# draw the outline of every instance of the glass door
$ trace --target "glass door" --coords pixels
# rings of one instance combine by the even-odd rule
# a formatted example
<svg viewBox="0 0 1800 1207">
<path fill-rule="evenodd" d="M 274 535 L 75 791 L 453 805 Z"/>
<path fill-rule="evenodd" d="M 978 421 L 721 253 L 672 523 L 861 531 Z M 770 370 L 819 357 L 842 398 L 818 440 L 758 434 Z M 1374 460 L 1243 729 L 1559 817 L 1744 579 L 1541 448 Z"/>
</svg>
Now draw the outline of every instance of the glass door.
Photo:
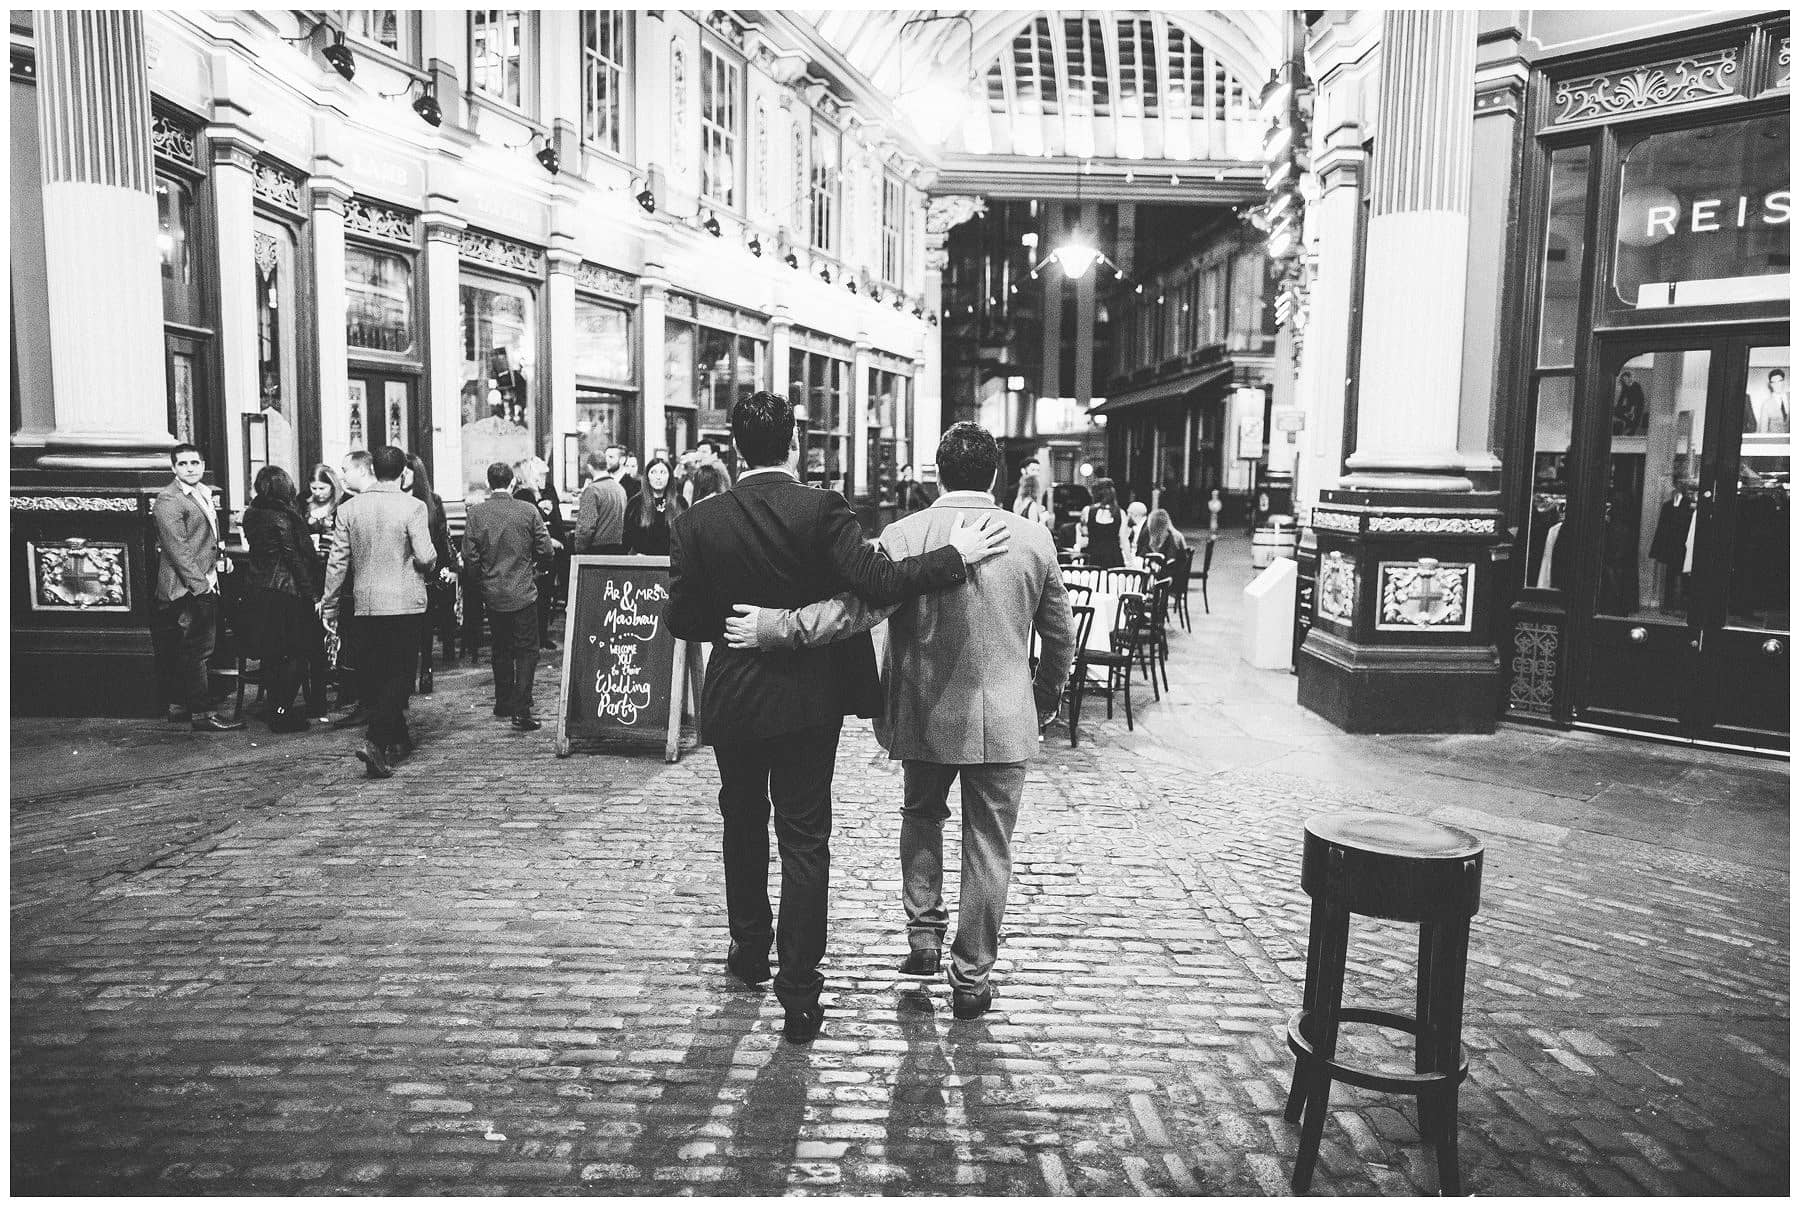
<svg viewBox="0 0 1800 1207">
<path fill-rule="evenodd" d="M 1585 602 L 1587 641 L 1575 707 L 1575 719 L 1647 732 L 1762 747 L 1787 745 L 1788 547 L 1787 348 L 1783 340 L 1731 337 L 1604 343 L 1599 397 L 1591 400 L 1591 446 L 1583 512 L 1545 535 L 1545 560 L 1570 568 L 1570 585 Z"/>
</svg>

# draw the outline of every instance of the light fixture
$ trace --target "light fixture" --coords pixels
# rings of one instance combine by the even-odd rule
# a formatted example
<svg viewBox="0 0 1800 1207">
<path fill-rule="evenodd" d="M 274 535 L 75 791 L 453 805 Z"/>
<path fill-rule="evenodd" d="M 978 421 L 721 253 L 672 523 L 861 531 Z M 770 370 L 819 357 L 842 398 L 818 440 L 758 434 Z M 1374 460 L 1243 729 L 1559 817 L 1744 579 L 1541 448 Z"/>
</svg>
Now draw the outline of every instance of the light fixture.
<svg viewBox="0 0 1800 1207">
<path fill-rule="evenodd" d="M 799 266 L 799 261 L 796 253 L 790 251 L 785 255 L 784 260 L 790 268 L 798 270 Z"/>
<path fill-rule="evenodd" d="M 1173 187 L 1179 187 L 1180 183 L 1179 175 L 1172 173 L 1170 177 L 1170 185 Z"/>
<path fill-rule="evenodd" d="M 1068 279 L 1075 280 L 1083 276 L 1092 265 L 1101 258 L 1100 253 L 1084 241 L 1083 236 L 1077 234 L 1060 247 L 1053 254 Z"/>
<path fill-rule="evenodd" d="M 760 258 L 763 252 L 763 247 L 758 236 L 753 234 L 749 240 L 748 247 L 753 256 Z"/>
<path fill-rule="evenodd" d="M 702 224 L 703 229 L 715 237 L 722 237 L 722 228 L 715 214 L 709 211 L 706 219 Z"/>
<path fill-rule="evenodd" d="M 939 321 L 937 314 L 934 312 L 927 316 L 928 323 L 932 326 L 937 326 Z"/>
<path fill-rule="evenodd" d="M 912 315 L 915 319 L 919 319 L 923 318 L 923 314 L 922 307 L 915 305 L 912 310 Z"/>
<path fill-rule="evenodd" d="M 897 293 L 893 299 L 892 304 L 894 309 L 898 311 L 902 310 L 904 299 Z"/>
<path fill-rule="evenodd" d="M 961 13 L 939 13 L 909 19 L 903 23 L 895 35 L 900 79 L 924 78 L 920 86 L 895 95 L 896 105 L 926 142 L 939 146 L 946 143 L 971 108 L 986 108 L 977 101 L 977 78 L 974 65 L 975 29 L 971 18 Z M 910 26 L 942 21 L 962 21 L 969 29 L 969 39 L 965 69 L 959 74 L 941 67 L 935 70 L 909 71 L 904 63 L 905 33 Z"/>
<path fill-rule="evenodd" d="M 377 94 L 383 99 L 393 99 L 408 95 L 415 87 L 422 88 L 420 95 L 412 104 L 413 111 L 429 125 L 435 128 L 441 125 L 442 117 L 441 109 L 435 95 L 435 85 L 422 80 L 412 80 L 399 92 Z"/>
<path fill-rule="evenodd" d="M 831 283 L 830 271 L 828 267 L 822 267 L 819 272 L 819 276 L 822 281 L 827 284 Z"/>
<path fill-rule="evenodd" d="M 858 292 L 857 284 L 854 278 L 846 276 L 843 282 L 848 290 L 854 295 Z"/>
<path fill-rule="evenodd" d="M 560 169 L 560 159 L 558 153 L 552 144 L 546 141 L 546 145 L 536 153 L 537 160 L 550 175 L 557 175 Z"/>
<path fill-rule="evenodd" d="M 652 214 L 656 213 L 656 200 L 647 179 L 643 181 L 643 186 L 635 195 L 635 199 L 645 211 Z"/>
<path fill-rule="evenodd" d="M 1125 173 L 1124 178 L 1125 183 L 1129 184 L 1134 183 L 1135 178 L 1133 170 L 1128 168 Z"/>
<path fill-rule="evenodd" d="M 322 55 L 341 77 L 348 81 L 354 78 L 356 67 L 353 53 L 345 44 L 345 34 L 341 29 L 336 32 L 335 41 L 322 49 Z"/>
</svg>

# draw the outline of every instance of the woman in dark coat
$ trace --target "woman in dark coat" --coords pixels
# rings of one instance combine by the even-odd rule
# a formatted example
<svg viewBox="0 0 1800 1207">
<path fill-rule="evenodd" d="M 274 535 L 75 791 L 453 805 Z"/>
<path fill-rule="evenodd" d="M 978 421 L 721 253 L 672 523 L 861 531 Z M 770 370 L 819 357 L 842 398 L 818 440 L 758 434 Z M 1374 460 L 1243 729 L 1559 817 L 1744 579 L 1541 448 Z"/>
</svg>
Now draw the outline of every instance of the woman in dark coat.
<svg viewBox="0 0 1800 1207">
<path fill-rule="evenodd" d="M 314 611 L 323 587 L 324 565 L 315 550 L 297 500 L 295 484 L 285 470 L 273 465 L 262 468 L 254 480 L 255 496 L 244 513 L 243 533 L 248 546 L 245 592 L 238 626 L 245 653 L 260 660 L 270 705 L 267 721 L 272 733 L 298 732 L 310 727 L 306 717 L 292 707 L 305 669 L 317 650 L 323 636 Z"/>
<path fill-rule="evenodd" d="M 1120 567 L 1126 564 L 1121 540 L 1122 514 L 1117 502 L 1115 487 L 1111 479 L 1099 478 L 1093 484 L 1093 503 L 1081 513 L 1079 529 L 1085 564 L 1100 567 Z"/>
<path fill-rule="evenodd" d="M 433 574 L 427 583 L 428 596 L 427 623 L 422 636 L 417 692 L 423 696 L 433 692 L 433 651 L 434 633 L 444 634 L 446 659 L 455 660 L 454 586 L 460 561 L 455 543 L 450 538 L 446 511 L 440 497 L 434 492 L 424 463 L 418 455 L 408 453 L 407 468 L 402 477 L 402 487 L 425 504 L 437 562 Z"/>
<path fill-rule="evenodd" d="M 672 470 L 667 461 L 660 459 L 653 460 L 645 471 L 642 489 L 628 501 L 624 522 L 624 533 L 627 546 L 633 553 L 655 556 L 667 556 L 669 551 L 670 526 L 675 518 L 685 510 L 685 504 L 674 484 Z"/>
</svg>

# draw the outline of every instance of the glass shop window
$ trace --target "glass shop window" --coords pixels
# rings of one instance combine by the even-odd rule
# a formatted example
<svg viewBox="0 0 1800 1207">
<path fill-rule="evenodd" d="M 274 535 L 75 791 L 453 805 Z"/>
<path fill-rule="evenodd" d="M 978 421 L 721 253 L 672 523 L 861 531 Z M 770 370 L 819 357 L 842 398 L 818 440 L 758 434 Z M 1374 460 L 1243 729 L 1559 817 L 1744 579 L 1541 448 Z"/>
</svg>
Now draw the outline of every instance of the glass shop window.
<svg viewBox="0 0 1800 1207">
<path fill-rule="evenodd" d="M 486 493 L 486 468 L 494 461 L 513 463 L 537 453 L 534 380 L 537 344 L 534 294 L 526 286 L 465 278 L 459 290 L 462 334 L 462 469 L 468 497 Z"/>
<path fill-rule="evenodd" d="M 1590 150 L 1586 145 L 1555 150 L 1550 157 L 1550 193 L 1542 267 L 1542 295 L 1537 363 L 1542 368 L 1572 368 L 1580 319 L 1579 308 L 1585 246 Z"/>
<path fill-rule="evenodd" d="M 1617 303 L 1637 309 L 1786 300 L 1789 296 L 1790 136 L 1786 112 L 1758 119 L 1652 134 L 1622 145 L 1616 258 L 1612 285 Z"/>
<path fill-rule="evenodd" d="M 349 348 L 405 355 L 415 355 L 412 296 L 412 267 L 406 256 L 350 245 L 345 252 L 346 306 L 346 335 Z"/>
<path fill-rule="evenodd" d="M 583 141 L 613 155 L 623 155 L 626 92 L 627 12 L 623 10 L 593 10 L 581 14 L 582 41 Z"/>
<path fill-rule="evenodd" d="M 298 465 L 297 322 L 295 299 L 295 242 L 293 234 L 285 227 L 258 217 L 254 237 L 256 286 L 260 432 L 266 440 L 262 459 L 294 473 Z"/>
<path fill-rule="evenodd" d="M 1562 524 L 1567 513 L 1570 480 L 1569 451 L 1573 433 L 1574 377 L 1568 373 L 1539 376 L 1536 386 L 1536 422 L 1532 468 L 1529 532 L 1522 585 L 1545 588 L 1569 586 L 1570 561 L 1574 548 L 1573 540 L 1564 545 Z"/>
<path fill-rule="evenodd" d="M 193 242 L 196 237 L 193 191 L 187 184 L 158 175 L 155 188 L 158 211 L 158 238 L 165 322 L 199 324 L 202 311 L 200 288 L 197 272 L 197 259 Z"/>
<path fill-rule="evenodd" d="M 629 312 L 623 308 L 578 299 L 575 304 L 575 371 L 578 377 L 587 377 L 615 383 L 628 383 L 634 381 Z"/>
<path fill-rule="evenodd" d="M 470 65 L 470 86 L 474 92 L 516 108 L 522 108 L 525 94 L 524 68 L 525 64 L 524 43 L 527 20 L 524 10 L 482 10 L 469 11 Z"/>
</svg>

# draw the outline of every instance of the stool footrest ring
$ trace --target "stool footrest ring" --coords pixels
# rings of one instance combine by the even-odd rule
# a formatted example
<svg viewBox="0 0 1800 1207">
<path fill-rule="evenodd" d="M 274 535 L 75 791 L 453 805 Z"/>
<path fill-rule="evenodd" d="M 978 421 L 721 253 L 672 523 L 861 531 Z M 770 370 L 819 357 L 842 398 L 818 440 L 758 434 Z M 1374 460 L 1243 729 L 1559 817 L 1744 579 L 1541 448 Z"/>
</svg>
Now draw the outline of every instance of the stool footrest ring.
<svg viewBox="0 0 1800 1207">
<path fill-rule="evenodd" d="M 1447 1083 L 1459 1084 L 1466 1079 L 1468 1072 L 1467 1048 L 1459 1048 L 1457 1069 L 1449 1072 L 1404 1073 L 1379 1071 L 1319 1056 L 1302 1027 L 1309 1019 L 1305 1009 L 1298 1009 L 1289 1017 L 1288 1042 L 1290 1049 L 1301 1062 L 1322 1061 L 1333 1080 L 1371 1090 L 1417 1096 L 1434 1091 Z M 1365 1023 L 1418 1035 L 1420 1026 L 1414 1017 L 1387 1011 L 1345 1007 L 1338 1010 L 1339 1021 Z"/>
</svg>

